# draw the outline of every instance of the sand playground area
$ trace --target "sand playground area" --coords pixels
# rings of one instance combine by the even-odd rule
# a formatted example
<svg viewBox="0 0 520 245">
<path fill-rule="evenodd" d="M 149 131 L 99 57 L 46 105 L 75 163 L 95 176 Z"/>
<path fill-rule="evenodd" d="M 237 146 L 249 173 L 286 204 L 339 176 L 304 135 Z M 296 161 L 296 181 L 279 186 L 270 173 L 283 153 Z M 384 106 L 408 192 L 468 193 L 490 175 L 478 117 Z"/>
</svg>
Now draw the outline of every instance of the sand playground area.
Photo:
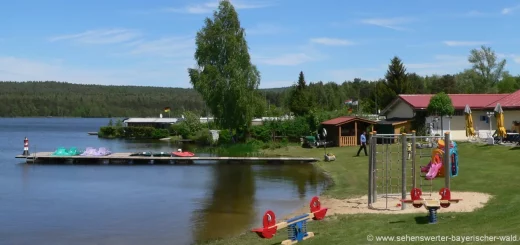
<svg viewBox="0 0 520 245">
<path fill-rule="evenodd" d="M 324 197 L 320 197 L 321 206 L 329 209 L 326 216 L 337 214 L 359 214 L 363 213 L 380 214 L 395 214 L 418 213 L 427 213 L 425 207 L 417 208 L 414 207 L 410 204 L 406 204 L 406 209 L 402 211 L 400 204 L 400 196 L 392 195 L 388 197 L 388 208 L 387 210 L 386 198 L 378 197 L 377 202 L 372 205 L 373 209 L 368 208 L 368 198 L 365 194 L 365 196 L 349 199 L 337 199 Z M 450 196 L 454 199 L 463 199 L 458 203 L 453 203 L 447 208 L 442 208 L 438 210 L 438 213 L 452 212 L 472 212 L 480 208 L 484 207 L 487 202 L 493 197 L 489 194 L 474 192 L 452 192 Z M 304 204 L 306 205 L 292 214 L 292 215 L 305 213 L 309 212 L 308 204 Z M 431 198 L 441 198 L 437 193 L 433 193 Z M 423 194 L 422 197 L 427 199 L 431 196 Z M 406 199 L 410 199 L 409 193 Z"/>
</svg>

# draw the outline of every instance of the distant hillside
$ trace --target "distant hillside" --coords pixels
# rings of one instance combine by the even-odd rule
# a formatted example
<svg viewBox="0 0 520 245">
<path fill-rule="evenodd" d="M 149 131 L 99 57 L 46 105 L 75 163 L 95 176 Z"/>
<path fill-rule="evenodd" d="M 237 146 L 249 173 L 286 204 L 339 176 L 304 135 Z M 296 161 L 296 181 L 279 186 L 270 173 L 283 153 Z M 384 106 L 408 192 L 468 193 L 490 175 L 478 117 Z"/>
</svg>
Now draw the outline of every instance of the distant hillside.
<svg viewBox="0 0 520 245">
<path fill-rule="evenodd" d="M 170 107 L 172 116 L 181 114 L 183 110 L 197 111 L 205 115 L 204 104 L 200 95 L 194 89 L 138 86 L 118 86 L 88 85 L 49 81 L 41 82 L 32 82 L 0 82 L 0 117 L 56 116 L 85 117 L 103 117 L 126 116 L 130 117 L 145 116 L 158 116 L 162 111 L 164 107 Z M 261 91 L 272 104 L 280 104 L 276 101 L 277 94 L 285 91 L 289 88 L 261 89 Z"/>
</svg>

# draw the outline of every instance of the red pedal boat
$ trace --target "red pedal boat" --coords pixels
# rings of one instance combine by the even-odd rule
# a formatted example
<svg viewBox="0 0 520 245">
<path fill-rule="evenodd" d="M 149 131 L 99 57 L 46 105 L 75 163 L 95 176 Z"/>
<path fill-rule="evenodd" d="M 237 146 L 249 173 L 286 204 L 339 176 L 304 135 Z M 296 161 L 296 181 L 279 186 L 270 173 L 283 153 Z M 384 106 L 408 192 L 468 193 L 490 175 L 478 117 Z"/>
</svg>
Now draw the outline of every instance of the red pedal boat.
<svg viewBox="0 0 520 245">
<path fill-rule="evenodd" d="M 192 152 L 184 152 L 180 149 L 177 150 L 179 151 L 173 152 L 172 151 L 172 155 L 180 157 L 193 157 L 196 155 Z"/>
</svg>

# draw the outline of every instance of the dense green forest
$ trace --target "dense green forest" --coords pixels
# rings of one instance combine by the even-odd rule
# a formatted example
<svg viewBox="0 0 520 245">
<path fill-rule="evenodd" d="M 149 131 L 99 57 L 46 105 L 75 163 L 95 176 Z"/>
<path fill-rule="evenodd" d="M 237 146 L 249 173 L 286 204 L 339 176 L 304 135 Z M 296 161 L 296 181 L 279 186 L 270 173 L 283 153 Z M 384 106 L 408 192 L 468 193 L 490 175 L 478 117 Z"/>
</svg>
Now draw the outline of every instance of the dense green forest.
<svg viewBox="0 0 520 245">
<path fill-rule="evenodd" d="M 289 112 L 306 114 L 311 110 L 331 111 L 345 108 L 345 100 L 359 100 L 359 105 L 354 108 L 366 113 L 376 113 L 378 109 L 382 109 L 399 94 L 433 94 L 444 92 L 449 94 L 464 93 L 510 93 L 520 89 L 520 76 L 512 76 L 504 69 L 505 60 L 499 62 L 491 48 L 483 47 L 479 50 L 473 49 L 468 59 L 474 66 L 457 74 L 425 76 L 407 72 L 404 63 L 396 56 L 391 60 L 385 77 L 377 81 L 357 79 L 340 83 L 319 81 L 307 83 L 304 79 L 303 73 L 295 74 L 295 86 L 284 88 L 258 89 L 263 98 L 258 103 L 265 103 L 261 115 L 254 116 L 279 116 Z M 20 117 L 43 116 L 66 117 L 133 117 L 158 116 L 166 106 L 171 108 L 171 116 L 179 116 L 185 111 L 191 111 L 202 116 L 207 116 L 209 111 L 199 93 L 195 89 L 130 86 L 85 85 L 51 81 L 39 82 L 6 82 L 0 82 L 0 117 Z"/>
<path fill-rule="evenodd" d="M 48 81 L 40 82 L 7 82 L 0 82 L 0 117 L 9 117 L 51 116 L 60 117 L 122 117 L 157 116 L 161 113 L 166 116 L 162 109 L 170 107 L 172 116 L 180 115 L 184 110 L 195 111 L 201 114 L 205 115 L 205 107 L 203 101 L 197 92 L 192 89 L 131 86 L 117 86 L 87 85 Z M 271 92 L 266 90 L 267 94 Z"/>
</svg>

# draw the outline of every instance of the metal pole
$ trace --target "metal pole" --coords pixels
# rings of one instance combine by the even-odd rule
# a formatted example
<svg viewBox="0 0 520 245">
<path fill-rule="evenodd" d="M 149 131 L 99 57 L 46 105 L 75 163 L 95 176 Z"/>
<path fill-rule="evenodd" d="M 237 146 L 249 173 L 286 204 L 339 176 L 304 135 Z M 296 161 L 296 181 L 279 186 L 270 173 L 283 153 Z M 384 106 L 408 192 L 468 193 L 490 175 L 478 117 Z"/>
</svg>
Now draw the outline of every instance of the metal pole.
<svg viewBox="0 0 520 245">
<path fill-rule="evenodd" d="M 369 178 L 368 183 L 368 203 L 369 205 L 373 203 L 372 201 L 373 179 L 373 153 L 374 155 L 373 146 L 373 132 L 370 132 L 369 135 L 369 150 L 368 175 Z"/>
<path fill-rule="evenodd" d="M 388 178 L 389 174 L 388 173 L 388 153 L 389 149 L 388 148 L 387 139 L 385 138 L 383 138 L 384 150 L 384 173 L 384 183 L 383 188 L 384 186 L 384 191 L 386 203 L 386 208 L 388 208 L 388 187 L 389 183 Z"/>
<path fill-rule="evenodd" d="M 450 133 L 448 132 L 446 132 L 444 138 L 445 143 L 444 156 L 444 160 L 445 180 L 445 187 L 449 189 L 450 189 L 451 168 L 451 164 L 450 147 L 451 142 L 450 139 Z"/>
<path fill-rule="evenodd" d="M 372 196 L 373 194 L 372 200 L 374 203 L 377 202 L 377 136 L 376 138 L 377 133 L 375 130 L 373 135 L 374 141 L 373 149 L 374 153 L 372 158 L 372 162 L 373 166 L 372 165 L 373 173 L 372 171 L 373 178 L 373 182 L 372 186 L 373 190 L 372 191 Z"/>
<path fill-rule="evenodd" d="M 406 169 L 407 151 L 407 134 L 403 133 L 401 137 L 402 149 L 402 157 L 401 168 L 402 172 L 401 181 L 402 189 L 401 187 L 402 196 L 402 200 L 406 199 L 406 194 L 407 196 L 406 189 L 406 175 L 407 167 Z M 401 207 L 403 211 L 406 207 L 405 203 L 402 203 Z"/>
<path fill-rule="evenodd" d="M 412 188 L 416 188 L 416 162 L 415 158 L 416 150 L 416 131 L 412 131 L 412 150 L 411 154 L 412 162 Z"/>
</svg>

